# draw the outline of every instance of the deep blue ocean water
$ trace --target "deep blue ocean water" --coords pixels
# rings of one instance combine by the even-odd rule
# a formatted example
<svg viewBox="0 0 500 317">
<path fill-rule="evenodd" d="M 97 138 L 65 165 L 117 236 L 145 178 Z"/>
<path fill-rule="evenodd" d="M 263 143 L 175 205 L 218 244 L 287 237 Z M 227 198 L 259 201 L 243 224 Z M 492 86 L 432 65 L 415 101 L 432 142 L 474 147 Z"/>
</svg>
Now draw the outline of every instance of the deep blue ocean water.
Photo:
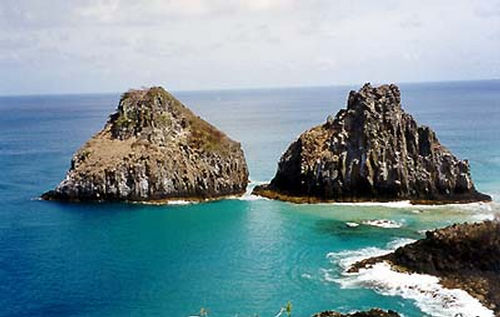
<svg viewBox="0 0 500 317">
<path fill-rule="evenodd" d="M 211 316 L 274 316 L 287 301 L 292 301 L 294 316 L 308 316 L 317 311 L 332 309 L 346 312 L 375 306 L 399 311 L 406 316 L 423 316 L 426 303 L 402 294 L 390 297 L 387 291 L 365 287 L 346 288 L 336 280 L 342 278 L 341 259 L 388 245 L 405 238 L 419 239 L 423 230 L 453 223 L 487 218 L 499 210 L 496 204 L 466 206 L 416 207 L 402 204 L 384 205 L 352 205 L 346 204 L 297 205 L 251 197 L 190 205 L 153 206 L 126 204 L 68 204 L 36 200 L 42 192 L 54 187 L 65 175 L 73 152 L 102 127 L 117 105 L 119 94 L 101 95 L 29 96 L 0 97 L 0 292 L 0 316 L 124 316 L 190 316 L 206 308 Z M 292 140 L 304 130 L 321 123 L 344 106 L 349 90 L 357 87 L 304 88 L 228 91 L 179 92 L 174 94 L 197 113 L 243 144 L 253 183 L 270 180 L 276 168 L 278 158 Z M 436 131 L 440 141 L 458 156 L 470 159 L 473 178 L 478 188 L 500 200 L 500 80 L 419 84 L 401 84 L 403 107 L 415 117 L 419 123 L 429 125 Z M 385 228 L 367 225 L 361 222 L 375 219 L 387 219 L 399 224 L 400 228 Z M 362 223 L 356 228 L 347 226 L 346 222 Z"/>
</svg>

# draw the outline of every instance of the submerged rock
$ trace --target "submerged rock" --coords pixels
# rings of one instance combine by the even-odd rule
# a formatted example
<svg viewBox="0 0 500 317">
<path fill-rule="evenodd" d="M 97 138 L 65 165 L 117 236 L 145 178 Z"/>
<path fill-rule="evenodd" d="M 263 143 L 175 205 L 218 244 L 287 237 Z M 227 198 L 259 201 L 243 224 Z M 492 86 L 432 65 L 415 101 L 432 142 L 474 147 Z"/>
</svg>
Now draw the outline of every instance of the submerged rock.
<svg viewBox="0 0 500 317">
<path fill-rule="evenodd" d="M 449 288 L 461 288 L 477 299 L 485 306 L 495 311 L 496 316 L 500 316 L 500 221 L 487 221 L 482 223 L 454 225 L 445 228 L 426 232 L 426 238 L 399 248 L 391 254 L 364 260 L 355 264 L 348 271 L 352 273 L 379 262 L 385 261 L 392 265 L 394 269 L 405 272 L 413 272 L 438 276 L 442 285 Z"/>
<path fill-rule="evenodd" d="M 313 317 L 399 317 L 400 315 L 392 310 L 386 311 L 379 309 L 372 309 L 368 311 L 358 312 L 347 314 L 343 314 L 338 312 L 332 311 L 326 311 L 313 315 Z"/>
<path fill-rule="evenodd" d="M 244 193 L 248 182 L 248 174 L 247 165 L 240 144 L 232 140 L 222 132 L 197 116 L 160 86 L 148 89 L 140 90 L 132 90 L 122 95 L 116 112 L 111 115 L 104 128 L 83 145 L 74 155 L 66 178 L 53 190 L 42 195 L 43 199 L 68 200 L 72 201 L 91 200 L 161 201 L 172 199 L 204 199 Z"/>
<path fill-rule="evenodd" d="M 296 141 L 292 143 L 280 159 L 277 172 L 270 184 L 255 187 L 254 193 L 271 198 L 301 202 L 330 201 L 374 201 L 407 200 L 420 203 L 439 203 L 488 201 L 492 198 L 475 190 L 470 174 L 469 161 L 456 158 L 450 151 L 440 144 L 435 134 L 429 127 L 417 125 L 415 120 L 401 108 L 400 91 L 396 85 L 385 85 L 375 88 L 366 83 L 358 92 L 350 91 L 346 109 L 340 110 L 334 118 L 329 116 L 327 122 L 302 133 Z"/>
</svg>

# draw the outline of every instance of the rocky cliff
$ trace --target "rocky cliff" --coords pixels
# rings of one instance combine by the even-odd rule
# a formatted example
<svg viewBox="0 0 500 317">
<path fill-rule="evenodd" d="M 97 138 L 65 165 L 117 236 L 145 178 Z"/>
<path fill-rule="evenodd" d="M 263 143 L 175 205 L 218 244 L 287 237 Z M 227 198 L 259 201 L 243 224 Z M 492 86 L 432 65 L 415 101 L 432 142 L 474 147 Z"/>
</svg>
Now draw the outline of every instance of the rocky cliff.
<svg viewBox="0 0 500 317">
<path fill-rule="evenodd" d="M 254 193 L 272 198 L 301 202 L 327 201 L 406 200 L 421 203 L 431 202 L 436 203 L 487 201 L 492 199 L 488 196 L 477 192 L 472 181 L 468 162 L 457 158 L 439 142 L 435 134 L 429 127 L 419 126 L 413 118 L 402 109 L 399 88 L 394 85 L 385 85 L 375 88 L 366 83 L 358 92 L 351 91 L 348 98 L 347 109 L 340 110 L 335 117 L 329 116 L 326 122 L 303 133 L 289 147 L 280 159 L 277 172 L 270 184 L 256 187 Z"/>
<path fill-rule="evenodd" d="M 495 311 L 496 316 L 500 316 L 500 221 L 487 221 L 482 223 L 456 225 L 433 231 L 428 231 L 425 238 L 414 243 L 398 248 L 395 252 L 388 255 L 372 258 L 356 263 L 349 271 L 354 272 L 364 267 L 368 267 L 378 262 L 387 261 L 397 270 L 428 274 L 438 276 L 445 287 L 463 289 L 476 298 L 487 307 Z"/>
<path fill-rule="evenodd" d="M 163 88 L 155 87 L 149 89 L 139 90 L 132 90 L 122 95 L 116 112 L 111 115 L 104 128 L 94 136 L 74 154 L 67 176 L 55 189 L 42 195 L 43 199 L 69 200 L 73 201 L 92 200 L 160 201 L 172 199 L 204 199 L 244 193 L 248 182 L 248 170 L 241 146 L 211 125 L 197 116 Z"/>
</svg>

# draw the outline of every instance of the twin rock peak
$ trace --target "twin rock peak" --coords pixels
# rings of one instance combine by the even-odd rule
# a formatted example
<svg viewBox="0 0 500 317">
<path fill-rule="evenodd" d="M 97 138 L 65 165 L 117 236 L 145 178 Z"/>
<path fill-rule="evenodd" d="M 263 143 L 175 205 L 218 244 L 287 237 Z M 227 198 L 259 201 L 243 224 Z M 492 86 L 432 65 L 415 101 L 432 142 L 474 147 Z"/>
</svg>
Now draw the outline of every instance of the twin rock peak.
<svg viewBox="0 0 500 317">
<path fill-rule="evenodd" d="M 329 116 L 326 122 L 303 133 L 293 142 L 282 156 L 275 176 L 269 184 L 255 187 L 254 193 L 270 198 L 298 202 L 343 201 L 375 201 L 408 200 L 419 203 L 456 203 L 492 200 L 489 196 L 478 192 L 472 183 L 468 161 L 457 158 L 439 142 L 435 134 L 429 127 L 418 126 L 413 117 L 402 110 L 399 89 L 394 85 L 385 85 L 374 88 L 366 83 L 358 92 L 350 91 L 347 108 L 340 110 L 335 117 Z M 111 200 L 130 201 L 167 202 L 174 199 L 202 200 L 244 195 L 248 182 L 248 169 L 241 145 L 207 122 L 197 116 L 173 96 L 159 86 L 143 90 L 131 90 L 123 95 L 115 113 L 111 115 L 104 128 L 84 144 L 74 155 L 66 178 L 54 189 L 42 195 L 43 199 L 75 201 L 107 201 Z"/>
</svg>

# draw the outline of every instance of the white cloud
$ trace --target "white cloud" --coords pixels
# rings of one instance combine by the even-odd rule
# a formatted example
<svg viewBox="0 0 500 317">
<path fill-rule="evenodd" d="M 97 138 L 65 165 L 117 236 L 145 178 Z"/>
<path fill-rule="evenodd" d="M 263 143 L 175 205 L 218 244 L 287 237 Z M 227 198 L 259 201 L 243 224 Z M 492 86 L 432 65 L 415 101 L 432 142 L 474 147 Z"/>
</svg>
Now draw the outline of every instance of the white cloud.
<svg viewBox="0 0 500 317">
<path fill-rule="evenodd" d="M 115 91 L 152 84 L 162 84 L 171 89 L 191 89 L 268 86 L 338 84 L 371 81 L 409 81 L 500 77 L 499 65 L 500 35 L 499 1 L 405 1 L 387 0 L 375 1 L 321 0 L 302 1 L 294 0 L 259 0 L 247 1 L 225 0 L 147 0 L 54 0 L 49 2 L 34 0 L 1 0 L 0 5 L 0 66 L 3 76 L 0 80 L 0 93 L 91 91 Z"/>
<path fill-rule="evenodd" d="M 483 17 L 489 18 L 490 17 L 497 17 L 497 19 L 500 15 L 500 1 L 486 1 L 478 3 L 478 7 L 476 7 L 475 12 L 478 16 Z"/>
<path fill-rule="evenodd" d="M 100 0 L 96 1 L 92 1 L 95 2 L 91 5 L 82 6 L 79 10 L 78 8 L 77 12 L 84 18 L 93 18 L 98 21 L 106 23 L 112 22 L 119 15 L 118 8 L 119 10 L 120 0 Z"/>
</svg>

